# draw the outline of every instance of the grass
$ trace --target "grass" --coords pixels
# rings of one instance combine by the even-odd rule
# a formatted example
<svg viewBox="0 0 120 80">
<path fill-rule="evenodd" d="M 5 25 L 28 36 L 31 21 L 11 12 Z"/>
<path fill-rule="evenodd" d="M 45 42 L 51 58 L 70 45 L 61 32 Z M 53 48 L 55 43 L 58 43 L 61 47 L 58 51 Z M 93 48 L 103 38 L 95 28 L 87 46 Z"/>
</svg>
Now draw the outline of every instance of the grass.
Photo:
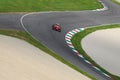
<svg viewBox="0 0 120 80">
<path fill-rule="evenodd" d="M 86 10 L 91 10 L 99 8 L 103 7 L 102 6 L 97 0 L 0 0 L 0 12 L 31 12 L 46 11 L 63 11 L 67 10 L 71 11 Z"/>
<path fill-rule="evenodd" d="M 14 37 L 24 40 L 33 45 L 37 47 L 47 53 L 55 58 L 65 64 L 72 68 L 85 75 L 93 80 L 97 80 L 95 78 L 91 76 L 87 73 L 83 71 L 77 67 L 67 61 L 61 57 L 59 56 L 55 53 L 49 49 L 47 48 L 39 42 L 36 40 L 30 35 L 26 32 L 18 30 L 6 30 L 2 29 L 4 30 L 0 30 L 0 34 Z"/>
<path fill-rule="evenodd" d="M 47 11 L 64 11 L 68 10 L 70 11 L 87 10 L 91 10 L 99 8 L 102 8 L 102 5 L 96 0 L 75 0 L 77 1 L 73 0 L 0 0 L 0 12 L 30 12 Z M 59 56 L 55 53 L 41 44 L 41 43 L 32 38 L 29 34 L 23 31 L 15 30 L 0 30 L 0 34 L 1 34 L 14 37 L 24 40 L 37 47 L 47 53 L 54 57 L 60 61 L 74 69 L 83 74 L 87 76 L 93 80 L 97 80 L 96 79 L 85 72 L 81 70 L 67 61 L 61 57 Z"/>
<path fill-rule="evenodd" d="M 72 42 L 76 50 L 80 52 L 85 58 L 86 59 L 88 60 L 96 66 L 100 68 L 101 70 L 109 75 L 115 80 L 120 80 L 120 77 L 114 75 L 108 72 L 104 69 L 101 67 L 99 66 L 101 65 L 96 64 L 95 61 L 92 60 L 83 49 L 80 43 L 78 43 L 82 41 L 81 40 L 87 35 L 97 30 L 107 29 L 114 28 L 120 28 L 120 25 L 118 24 L 114 24 L 116 25 L 109 25 L 97 27 L 85 29 L 85 30 L 74 35 L 72 39 Z"/>
</svg>

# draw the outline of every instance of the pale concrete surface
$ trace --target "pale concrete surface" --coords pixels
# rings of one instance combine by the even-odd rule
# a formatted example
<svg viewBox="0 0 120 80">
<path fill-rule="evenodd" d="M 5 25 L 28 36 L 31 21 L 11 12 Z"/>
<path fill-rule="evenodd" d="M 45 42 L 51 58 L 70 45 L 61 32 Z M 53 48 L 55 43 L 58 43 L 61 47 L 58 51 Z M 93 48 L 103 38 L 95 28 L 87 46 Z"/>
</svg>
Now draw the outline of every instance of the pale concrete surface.
<svg viewBox="0 0 120 80">
<path fill-rule="evenodd" d="M 82 46 L 86 53 L 97 63 L 105 69 L 110 72 L 118 76 L 120 76 L 120 62 L 119 64 L 120 58 L 120 35 L 119 37 L 120 33 L 120 28 L 114 28 L 116 29 L 112 29 L 100 30 L 96 31 L 88 35 L 84 38 L 83 37 L 81 44 L 82 42 Z"/>
<path fill-rule="evenodd" d="M 52 57 L 44 52 L 35 47 L 24 41 L 14 38 L 6 36 L 0 35 L 0 80 L 91 80 L 85 76 L 74 70 L 57 60 Z"/>
<path fill-rule="evenodd" d="M 115 0 L 119 2 L 120 2 L 120 0 Z"/>
</svg>

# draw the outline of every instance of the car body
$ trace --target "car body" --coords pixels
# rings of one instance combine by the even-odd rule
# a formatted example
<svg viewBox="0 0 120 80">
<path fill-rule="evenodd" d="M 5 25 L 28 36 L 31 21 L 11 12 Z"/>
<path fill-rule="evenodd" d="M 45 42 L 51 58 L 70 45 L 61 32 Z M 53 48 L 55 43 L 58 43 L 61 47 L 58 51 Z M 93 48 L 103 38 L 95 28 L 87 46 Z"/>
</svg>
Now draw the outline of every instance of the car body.
<svg viewBox="0 0 120 80">
<path fill-rule="evenodd" d="M 53 24 L 52 29 L 56 31 L 61 32 L 61 26 L 57 23 L 55 24 Z"/>
</svg>

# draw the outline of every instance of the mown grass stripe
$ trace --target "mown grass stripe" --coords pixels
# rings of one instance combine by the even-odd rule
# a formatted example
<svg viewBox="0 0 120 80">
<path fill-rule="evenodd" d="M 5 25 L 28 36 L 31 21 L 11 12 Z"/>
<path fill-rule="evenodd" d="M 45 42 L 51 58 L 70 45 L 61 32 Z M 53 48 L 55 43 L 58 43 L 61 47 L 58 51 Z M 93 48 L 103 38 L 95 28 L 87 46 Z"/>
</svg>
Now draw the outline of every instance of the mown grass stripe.
<svg viewBox="0 0 120 80">
<path fill-rule="evenodd" d="M 32 12 L 47 11 L 74 11 L 87 10 L 91 10 L 99 8 L 102 8 L 102 5 L 96 0 L 75 0 L 77 1 L 71 0 L 36 0 L 38 1 L 34 0 L 1 0 L 0 3 L 0 12 Z"/>
</svg>

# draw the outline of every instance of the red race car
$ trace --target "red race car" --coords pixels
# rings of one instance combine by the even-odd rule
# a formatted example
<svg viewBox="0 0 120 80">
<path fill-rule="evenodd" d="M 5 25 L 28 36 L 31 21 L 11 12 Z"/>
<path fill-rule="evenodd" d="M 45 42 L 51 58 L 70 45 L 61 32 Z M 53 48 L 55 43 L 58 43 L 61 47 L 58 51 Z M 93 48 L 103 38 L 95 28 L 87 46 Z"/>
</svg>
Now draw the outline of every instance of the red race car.
<svg viewBox="0 0 120 80">
<path fill-rule="evenodd" d="M 60 25 L 56 23 L 57 24 L 53 24 L 52 29 L 56 31 L 61 32 L 61 26 Z"/>
</svg>

